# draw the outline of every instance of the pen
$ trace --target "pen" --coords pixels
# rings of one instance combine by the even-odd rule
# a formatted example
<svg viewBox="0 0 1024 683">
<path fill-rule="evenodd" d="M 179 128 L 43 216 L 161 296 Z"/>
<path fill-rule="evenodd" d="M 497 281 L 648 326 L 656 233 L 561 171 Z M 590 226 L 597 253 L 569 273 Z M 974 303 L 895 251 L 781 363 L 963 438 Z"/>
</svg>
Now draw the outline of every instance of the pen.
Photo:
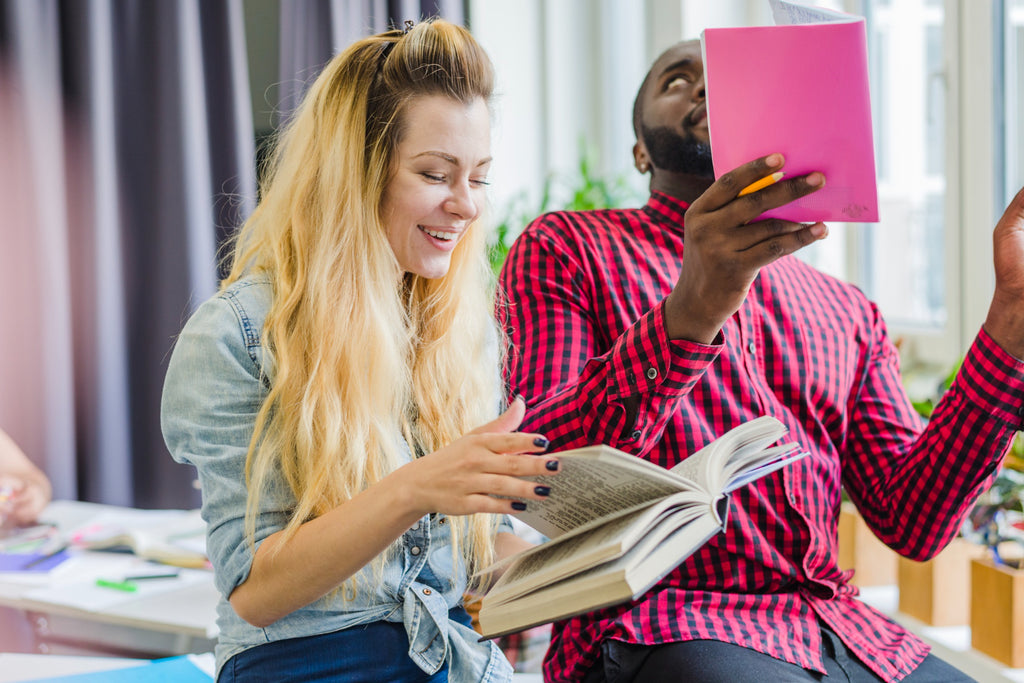
<svg viewBox="0 0 1024 683">
<path fill-rule="evenodd" d="M 100 578 L 96 580 L 96 585 L 100 587 L 113 589 L 128 592 L 134 592 L 137 590 L 137 586 L 126 581 L 114 581 Z"/>
<path fill-rule="evenodd" d="M 147 580 L 164 579 L 177 578 L 180 574 L 176 571 L 172 572 L 153 574 L 138 575 L 124 576 L 124 582 Z"/>
<path fill-rule="evenodd" d="M 52 558 L 67 549 L 68 547 L 67 543 L 63 543 L 48 552 L 42 553 L 37 557 L 25 564 L 21 569 L 26 570 L 34 567 Z"/>
<path fill-rule="evenodd" d="M 779 181 L 785 174 L 780 171 L 760 179 L 742 189 L 738 194 L 738 196 L 743 196 L 754 192 L 769 186 Z"/>
</svg>

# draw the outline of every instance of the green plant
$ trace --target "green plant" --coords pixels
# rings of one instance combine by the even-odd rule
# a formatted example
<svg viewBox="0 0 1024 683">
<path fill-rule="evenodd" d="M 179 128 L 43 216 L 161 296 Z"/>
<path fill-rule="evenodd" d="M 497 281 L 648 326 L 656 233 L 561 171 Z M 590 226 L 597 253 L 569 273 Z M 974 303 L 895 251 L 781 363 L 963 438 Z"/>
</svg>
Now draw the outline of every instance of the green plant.
<svg viewBox="0 0 1024 683">
<path fill-rule="evenodd" d="M 927 419 L 930 418 L 935 406 L 943 393 L 951 387 L 959 371 L 962 364 L 962 359 L 953 365 L 953 367 L 943 380 L 939 386 L 936 395 L 923 398 L 919 400 L 912 400 L 912 405 L 918 413 Z"/>
<path fill-rule="evenodd" d="M 623 176 L 608 180 L 597 176 L 593 168 L 593 160 L 585 144 L 581 141 L 581 153 L 576 175 L 571 178 L 550 175 L 545 179 L 539 200 L 536 204 L 531 203 L 525 191 L 513 197 L 506 205 L 501 213 L 503 217 L 495 226 L 490 243 L 489 257 L 495 273 L 499 271 L 514 240 L 531 221 L 546 212 L 554 210 L 565 210 L 578 211 L 620 207 L 635 199 Z"/>
</svg>

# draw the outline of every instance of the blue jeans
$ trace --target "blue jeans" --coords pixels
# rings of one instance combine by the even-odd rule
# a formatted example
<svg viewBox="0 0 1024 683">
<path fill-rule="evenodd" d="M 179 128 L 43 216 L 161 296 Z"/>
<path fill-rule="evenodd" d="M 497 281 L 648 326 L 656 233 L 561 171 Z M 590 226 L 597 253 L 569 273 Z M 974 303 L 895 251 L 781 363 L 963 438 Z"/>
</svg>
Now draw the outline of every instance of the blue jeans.
<svg viewBox="0 0 1024 683">
<path fill-rule="evenodd" d="M 271 682 L 276 683 L 309 683 L 319 681 L 344 681 L 348 683 L 380 683 L 384 681 L 399 683 L 448 683 L 447 665 L 433 675 L 425 674 L 408 656 L 409 641 L 402 623 L 378 621 L 329 633 L 271 642 L 241 652 L 227 661 L 220 672 L 217 683 Z M 449 617 L 468 626 L 471 619 L 462 607 L 450 611 Z"/>
</svg>

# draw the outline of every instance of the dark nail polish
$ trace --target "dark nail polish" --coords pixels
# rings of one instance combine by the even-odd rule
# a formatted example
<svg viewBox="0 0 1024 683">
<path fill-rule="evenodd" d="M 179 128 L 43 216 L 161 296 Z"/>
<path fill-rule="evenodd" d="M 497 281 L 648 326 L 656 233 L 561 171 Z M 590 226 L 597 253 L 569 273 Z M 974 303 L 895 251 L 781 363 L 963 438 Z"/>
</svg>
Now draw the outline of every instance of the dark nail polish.
<svg viewBox="0 0 1024 683">
<path fill-rule="evenodd" d="M 512 510 L 521 511 L 526 511 L 526 503 L 518 501 L 515 501 L 511 503 Z"/>
<path fill-rule="evenodd" d="M 550 471 L 557 471 L 559 467 L 559 462 L 556 460 L 548 460 L 545 465 L 546 469 Z"/>
<path fill-rule="evenodd" d="M 544 486 L 536 486 L 534 490 L 535 494 L 542 496 L 548 496 L 550 493 L 550 487 Z"/>
<path fill-rule="evenodd" d="M 533 444 L 538 447 L 546 449 L 549 445 L 549 440 L 543 437 L 538 437 L 533 440 Z"/>
</svg>

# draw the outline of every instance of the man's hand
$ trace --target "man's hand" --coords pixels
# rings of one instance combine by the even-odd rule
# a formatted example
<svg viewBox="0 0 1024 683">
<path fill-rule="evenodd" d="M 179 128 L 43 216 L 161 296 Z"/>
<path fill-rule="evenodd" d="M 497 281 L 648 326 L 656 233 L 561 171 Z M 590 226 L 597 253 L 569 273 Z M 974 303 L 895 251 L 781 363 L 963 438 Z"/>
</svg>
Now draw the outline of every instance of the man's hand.
<svg viewBox="0 0 1024 683">
<path fill-rule="evenodd" d="M 827 227 L 821 222 L 810 225 L 774 219 L 751 222 L 764 212 L 784 205 L 821 188 L 826 180 L 820 172 L 785 180 L 753 193 L 739 197 L 740 191 L 752 183 L 782 168 L 785 162 L 781 154 L 772 154 L 739 167 L 719 178 L 690 206 L 685 215 L 685 236 L 682 273 L 666 304 L 666 325 L 669 338 L 711 343 L 728 318 L 738 310 L 760 268 L 827 235 Z"/>
<path fill-rule="evenodd" d="M 1017 358 L 1024 360 L 1024 189 L 1021 189 L 1010 203 L 995 228 L 993 235 L 994 264 L 996 284 L 992 301 L 984 326 L 989 335 L 1006 351 Z"/>
</svg>

